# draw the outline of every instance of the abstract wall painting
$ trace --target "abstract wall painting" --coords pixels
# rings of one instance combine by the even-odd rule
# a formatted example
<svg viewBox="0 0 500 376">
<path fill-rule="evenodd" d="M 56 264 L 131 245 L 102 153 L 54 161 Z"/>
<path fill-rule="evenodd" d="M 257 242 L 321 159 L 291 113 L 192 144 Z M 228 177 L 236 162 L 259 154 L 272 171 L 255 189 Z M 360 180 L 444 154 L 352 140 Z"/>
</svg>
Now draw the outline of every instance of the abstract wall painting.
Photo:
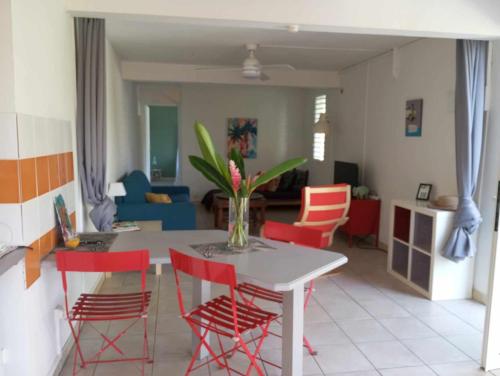
<svg viewBox="0 0 500 376">
<path fill-rule="evenodd" d="M 228 134 L 227 139 L 228 153 L 234 148 L 238 149 L 243 157 L 249 159 L 255 159 L 257 156 L 257 126 L 258 120 L 254 118 L 243 118 L 239 117 L 237 118 L 228 118 Z"/>
<path fill-rule="evenodd" d="M 406 137 L 422 137 L 422 119 L 423 99 L 415 99 L 413 100 L 407 100 L 406 104 L 405 115 L 405 133 Z"/>
</svg>

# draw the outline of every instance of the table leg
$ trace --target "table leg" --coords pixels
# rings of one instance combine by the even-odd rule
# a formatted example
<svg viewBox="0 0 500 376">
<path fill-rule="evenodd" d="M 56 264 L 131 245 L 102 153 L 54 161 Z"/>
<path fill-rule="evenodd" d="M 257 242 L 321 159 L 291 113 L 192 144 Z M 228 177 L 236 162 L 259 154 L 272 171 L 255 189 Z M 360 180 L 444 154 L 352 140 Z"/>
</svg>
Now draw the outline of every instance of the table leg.
<svg viewBox="0 0 500 376">
<path fill-rule="evenodd" d="M 156 264 L 155 267 L 155 271 L 157 276 L 161 275 L 162 273 L 162 264 Z"/>
<path fill-rule="evenodd" d="M 193 277 L 192 307 L 195 307 L 209 300 L 211 296 L 211 286 L 210 282 L 204 281 Z M 192 352 L 194 352 L 199 342 L 198 338 L 193 332 L 192 337 Z M 201 350 L 199 355 L 199 359 L 204 359 L 208 354 L 207 349 L 203 346 Z M 209 343 L 210 339 L 208 333 L 205 340 Z"/>
<path fill-rule="evenodd" d="M 302 376 L 303 372 L 303 340 L 304 318 L 304 283 L 296 286 L 293 290 L 284 292 L 283 301 L 283 334 L 282 359 L 283 375 L 292 376 Z"/>
</svg>

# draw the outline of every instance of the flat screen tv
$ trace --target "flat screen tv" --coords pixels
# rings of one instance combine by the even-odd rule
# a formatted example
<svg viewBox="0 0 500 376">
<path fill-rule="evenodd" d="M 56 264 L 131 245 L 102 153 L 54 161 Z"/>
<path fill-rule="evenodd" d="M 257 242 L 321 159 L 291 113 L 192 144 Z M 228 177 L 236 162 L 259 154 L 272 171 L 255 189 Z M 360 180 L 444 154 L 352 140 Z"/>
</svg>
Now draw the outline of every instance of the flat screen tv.
<svg viewBox="0 0 500 376">
<path fill-rule="evenodd" d="M 334 184 L 345 183 L 350 184 L 353 188 L 359 186 L 359 174 L 358 165 L 354 163 L 339 161 L 334 161 Z"/>
</svg>

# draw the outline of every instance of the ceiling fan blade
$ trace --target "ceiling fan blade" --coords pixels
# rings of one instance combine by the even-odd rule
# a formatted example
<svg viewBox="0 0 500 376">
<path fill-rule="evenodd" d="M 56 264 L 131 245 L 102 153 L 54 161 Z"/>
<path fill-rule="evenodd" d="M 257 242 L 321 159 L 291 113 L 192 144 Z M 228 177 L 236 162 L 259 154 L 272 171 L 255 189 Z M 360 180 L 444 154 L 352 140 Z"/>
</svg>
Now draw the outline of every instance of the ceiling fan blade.
<svg viewBox="0 0 500 376">
<path fill-rule="evenodd" d="M 261 71 L 260 77 L 259 77 L 261 81 L 267 81 L 271 78 L 268 75 L 262 72 Z"/>
<path fill-rule="evenodd" d="M 199 67 L 195 68 L 195 70 L 200 71 L 239 71 L 241 70 L 241 66 L 209 66 L 205 67 Z"/>
<path fill-rule="evenodd" d="M 270 69 L 286 69 L 294 71 L 296 70 L 292 65 L 288 64 L 273 64 L 269 65 L 263 65 L 262 67 L 267 70 Z"/>
</svg>

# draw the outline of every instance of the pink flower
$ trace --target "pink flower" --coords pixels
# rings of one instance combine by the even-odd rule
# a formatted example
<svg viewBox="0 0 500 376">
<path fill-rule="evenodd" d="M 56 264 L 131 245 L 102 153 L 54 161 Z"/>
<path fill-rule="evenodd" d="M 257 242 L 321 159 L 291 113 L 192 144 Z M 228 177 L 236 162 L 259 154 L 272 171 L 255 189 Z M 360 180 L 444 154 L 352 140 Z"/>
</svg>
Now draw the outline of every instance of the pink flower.
<svg viewBox="0 0 500 376">
<path fill-rule="evenodd" d="M 232 159 L 229 162 L 229 168 L 231 176 L 232 184 L 233 189 L 235 193 L 240 189 L 241 180 L 241 176 L 240 172 L 235 163 Z"/>
</svg>

